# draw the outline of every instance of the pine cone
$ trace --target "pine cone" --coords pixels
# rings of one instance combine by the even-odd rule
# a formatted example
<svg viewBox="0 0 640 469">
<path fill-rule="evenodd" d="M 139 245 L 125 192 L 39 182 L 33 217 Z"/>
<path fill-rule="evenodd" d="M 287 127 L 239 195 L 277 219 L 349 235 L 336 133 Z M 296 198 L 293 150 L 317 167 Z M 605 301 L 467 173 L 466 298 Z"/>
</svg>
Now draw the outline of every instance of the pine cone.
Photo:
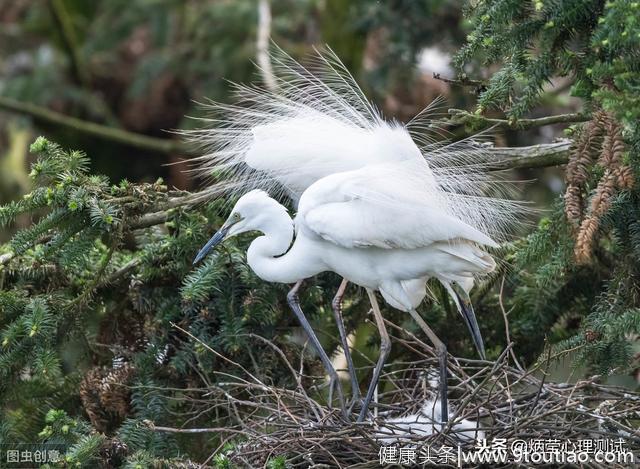
<svg viewBox="0 0 640 469">
<path fill-rule="evenodd" d="M 80 396 L 85 410 L 93 426 L 100 432 L 107 432 L 110 424 L 115 420 L 121 420 L 125 418 L 129 411 L 130 394 L 127 384 L 134 372 L 133 366 L 125 362 L 121 367 L 114 369 L 109 369 L 102 367 L 95 367 L 88 371 L 80 386 Z"/>
<path fill-rule="evenodd" d="M 100 385 L 102 378 L 102 370 L 100 366 L 89 370 L 80 384 L 79 393 L 84 408 L 90 420 L 93 427 L 100 432 L 105 432 L 108 425 L 108 417 L 105 415 L 100 402 Z"/>
<path fill-rule="evenodd" d="M 584 334 L 585 336 L 586 341 L 590 343 L 595 341 L 599 339 L 600 335 L 601 334 L 597 332 L 592 330 L 586 330 Z"/>
<path fill-rule="evenodd" d="M 100 400 L 105 410 L 112 412 L 121 418 L 125 418 L 129 410 L 129 390 L 126 385 L 133 374 L 134 368 L 128 363 L 124 363 L 120 368 L 110 371 L 102 381 L 101 385 Z"/>
</svg>

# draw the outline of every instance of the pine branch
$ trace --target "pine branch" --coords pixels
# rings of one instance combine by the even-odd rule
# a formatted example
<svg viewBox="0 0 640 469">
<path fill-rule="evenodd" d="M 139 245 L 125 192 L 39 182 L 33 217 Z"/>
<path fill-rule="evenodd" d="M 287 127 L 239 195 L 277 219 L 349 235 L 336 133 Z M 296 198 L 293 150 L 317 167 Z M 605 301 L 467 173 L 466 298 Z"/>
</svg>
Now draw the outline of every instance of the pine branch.
<svg viewBox="0 0 640 469">
<path fill-rule="evenodd" d="M 449 109 L 450 122 L 457 124 L 470 124 L 477 128 L 498 127 L 507 128 L 515 130 L 524 130 L 554 124 L 584 122 L 590 120 L 591 116 L 585 113 L 571 113 L 541 117 L 543 118 L 509 120 L 493 118 L 489 118 L 458 109 Z"/>
<path fill-rule="evenodd" d="M 571 141 L 567 140 L 564 140 L 549 144 L 544 144 L 522 147 L 495 147 L 490 149 L 494 157 L 489 165 L 489 170 L 494 171 L 498 170 L 538 168 L 553 166 L 562 165 L 567 163 Z"/>
<path fill-rule="evenodd" d="M 477 89 L 475 90 L 481 90 L 486 88 L 487 84 L 485 81 L 476 80 L 470 79 L 464 75 L 456 79 L 442 77 L 440 73 L 433 72 L 433 78 L 448 84 L 465 87 L 472 87 Z"/>
<path fill-rule="evenodd" d="M 114 272 L 106 279 L 104 283 L 108 285 L 112 285 L 124 278 L 130 273 L 136 269 L 141 263 L 141 259 L 137 258 L 127 263 Z"/>
<path fill-rule="evenodd" d="M 56 126 L 67 128 L 79 133 L 88 135 L 140 149 L 166 154 L 178 153 L 188 155 L 197 155 L 194 151 L 182 142 L 169 139 L 156 138 L 106 126 L 99 124 L 68 116 L 34 104 L 21 102 L 10 98 L 0 96 L 0 108 L 32 117 L 37 121 Z"/>
<path fill-rule="evenodd" d="M 549 144 L 544 144 L 522 147 L 494 147 L 490 149 L 493 157 L 487 167 L 488 171 L 499 171 L 513 169 L 530 169 L 562 165 L 567 163 L 570 144 L 568 139 Z M 146 214 L 137 220 L 131 223 L 130 228 L 135 229 L 145 228 L 164 223 L 173 209 L 180 207 L 193 207 L 205 202 L 219 194 L 219 190 L 214 187 L 195 193 L 190 193 L 186 195 L 172 198 L 160 210 Z"/>
<path fill-rule="evenodd" d="M 195 193 L 187 193 L 187 195 L 170 198 L 168 202 L 159 210 L 154 212 L 148 213 L 131 223 L 130 228 L 135 229 L 145 228 L 164 223 L 173 209 L 180 207 L 185 208 L 192 207 L 204 203 L 212 198 L 219 193 L 218 189 L 214 187 Z"/>
</svg>

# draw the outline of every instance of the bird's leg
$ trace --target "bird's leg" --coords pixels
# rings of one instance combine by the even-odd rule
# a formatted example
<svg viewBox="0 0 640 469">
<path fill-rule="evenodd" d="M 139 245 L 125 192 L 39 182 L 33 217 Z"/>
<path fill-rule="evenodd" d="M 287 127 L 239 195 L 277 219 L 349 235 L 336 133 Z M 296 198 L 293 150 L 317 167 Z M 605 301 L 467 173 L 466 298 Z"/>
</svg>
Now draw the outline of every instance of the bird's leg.
<svg viewBox="0 0 640 469">
<path fill-rule="evenodd" d="M 439 360 L 439 373 L 440 377 L 439 382 L 439 389 L 441 405 L 441 423 L 444 425 L 448 420 L 448 387 L 447 378 L 448 374 L 447 369 L 447 350 L 445 344 L 443 343 L 415 310 L 409 310 L 411 315 L 428 337 L 434 346 Z"/>
<path fill-rule="evenodd" d="M 342 312 L 342 300 L 349 280 L 343 279 L 335 296 L 332 302 L 332 307 L 339 332 L 343 350 L 346 358 L 348 370 L 350 375 L 352 390 L 352 400 L 349 411 L 355 403 L 360 401 L 360 397 L 359 384 L 356 372 L 347 338 Z"/>
<path fill-rule="evenodd" d="M 309 322 L 305 316 L 300 306 L 298 292 L 303 280 L 297 282 L 287 295 L 287 301 L 290 307 L 298 319 L 317 352 L 330 378 L 330 391 L 336 386 L 338 397 L 343 415 L 346 420 L 347 416 L 342 388 L 337 373 L 332 365 L 331 361 L 322 347 L 318 339 Z M 331 406 L 332 395 L 328 403 Z"/>
<path fill-rule="evenodd" d="M 374 316 L 380 335 L 381 339 L 380 354 L 374 370 L 372 380 L 370 384 L 360 413 L 357 421 L 362 422 L 365 418 L 367 414 L 369 405 L 371 401 L 379 380 L 382 369 L 391 349 L 391 342 L 385 326 L 383 318 L 379 308 L 378 303 L 373 290 L 367 288 L 366 290 L 371 303 Z"/>
</svg>

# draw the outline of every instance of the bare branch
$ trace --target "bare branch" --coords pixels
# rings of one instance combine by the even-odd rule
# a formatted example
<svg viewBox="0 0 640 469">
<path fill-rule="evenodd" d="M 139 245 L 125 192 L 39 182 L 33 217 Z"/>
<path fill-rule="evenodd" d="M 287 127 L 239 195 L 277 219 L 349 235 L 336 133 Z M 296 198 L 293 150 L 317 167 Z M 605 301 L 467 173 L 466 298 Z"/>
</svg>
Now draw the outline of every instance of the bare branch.
<svg viewBox="0 0 640 469">
<path fill-rule="evenodd" d="M 219 433 L 226 429 L 220 428 L 175 428 L 171 427 L 159 426 L 155 425 L 152 421 L 146 420 L 144 422 L 150 430 L 159 432 L 178 433 L 188 433 L 192 434 L 197 433 Z"/>
<path fill-rule="evenodd" d="M 256 55 L 257 62 L 266 88 L 272 91 L 276 91 L 278 87 L 273 70 L 269 54 L 269 43 L 271 32 L 271 12 L 269 0 L 259 0 L 258 7 L 258 25 L 256 46 L 257 50 Z"/>
<path fill-rule="evenodd" d="M 562 123 L 570 123 L 585 122 L 592 118 L 589 114 L 581 113 L 572 113 L 548 116 L 540 118 L 511 120 L 492 118 L 486 117 L 458 109 L 449 109 L 450 122 L 457 124 L 472 124 L 480 128 L 485 128 L 495 126 L 517 130 L 521 130 Z"/>
<path fill-rule="evenodd" d="M 88 73 L 85 68 L 80 56 L 77 39 L 71 18 L 62 0 L 49 0 L 49 5 L 55 24 L 59 31 L 61 39 L 68 56 L 71 67 L 73 79 L 78 84 L 88 88 L 89 78 Z"/>
<path fill-rule="evenodd" d="M 474 87 L 477 91 L 486 87 L 486 82 L 477 80 L 472 80 L 465 76 L 460 77 L 457 79 L 453 79 L 442 77 L 440 73 L 433 72 L 433 78 L 437 80 L 443 81 L 444 83 L 467 87 Z"/>
<path fill-rule="evenodd" d="M 71 129 L 76 132 L 123 144 L 143 150 L 147 150 L 165 154 L 171 154 L 175 153 L 195 156 L 196 152 L 183 143 L 172 139 L 161 139 L 110 127 L 68 116 L 34 104 L 21 102 L 10 98 L 0 96 L 0 109 L 2 109 L 27 115 L 39 122 Z"/>
<path fill-rule="evenodd" d="M 537 168 L 562 165 L 567 163 L 568 159 L 569 149 L 571 144 L 571 140 L 562 140 L 557 142 L 523 147 L 494 147 L 490 150 L 493 156 L 488 170 L 524 169 L 525 168 Z"/>
</svg>

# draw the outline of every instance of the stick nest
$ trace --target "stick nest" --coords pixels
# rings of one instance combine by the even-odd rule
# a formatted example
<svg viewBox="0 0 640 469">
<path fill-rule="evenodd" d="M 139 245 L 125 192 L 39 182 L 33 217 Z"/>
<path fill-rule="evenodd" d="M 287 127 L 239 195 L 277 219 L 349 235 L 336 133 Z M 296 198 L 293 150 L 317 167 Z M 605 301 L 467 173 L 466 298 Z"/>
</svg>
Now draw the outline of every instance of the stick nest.
<svg viewBox="0 0 640 469">
<path fill-rule="evenodd" d="M 509 346 L 495 362 L 449 357 L 449 421 L 443 430 L 437 421 L 430 432 L 416 432 L 393 422 L 402 417 L 421 415 L 421 421 L 433 423 L 425 406 L 439 408 L 439 403 L 434 403 L 437 382 L 431 379 L 438 367 L 434 349 L 402 328 L 386 322 L 398 334 L 391 334 L 394 347 L 404 347 L 416 359 L 410 362 L 392 362 L 385 367 L 378 389 L 377 415 L 360 424 L 356 423 L 357 409 L 353 411 L 352 421 L 345 423 L 338 408 L 326 406 L 326 390 L 319 392 L 326 383 L 323 377 L 314 378 L 304 374 L 304 358 L 294 365 L 276 345 L 262 337 L 251 335 L 251 339 L 268 344 L 276 350 L 296 384 L 287 388 L 272 386 L 267 379 L 238 365 L 238 376 L 224 375 L 216 385 L 207 387 L 206 394 L 212 407 L 221 415 L 220 426 L 205 430 L 219 433 L 222 443 L 205 464 L 216 458 L 228 459 L 232 464 L 242 467 L 270 467 L 275 457 L 286 458 L 287 467 L 379 467 L 380 446 L 391 444 L 420 448 L 449 446 L 470 449 L 476 444 L 475 438 L 522 440 L 543 439 L 568 440 L 601 439 L 624 440 L 626 449 L 637 452 L 640 448 L 640 394 L 624 388 L 601 384 L 599 375 L 572 383 L 554 383 L 547 380 L 545 370 L 555 357 L 550 355 L 528 371 L 521 368 Z M 371 374 L 359 369 L 363 391 Z M 469 423 L 481 433 L 469 432 Z"/>
</svg>

